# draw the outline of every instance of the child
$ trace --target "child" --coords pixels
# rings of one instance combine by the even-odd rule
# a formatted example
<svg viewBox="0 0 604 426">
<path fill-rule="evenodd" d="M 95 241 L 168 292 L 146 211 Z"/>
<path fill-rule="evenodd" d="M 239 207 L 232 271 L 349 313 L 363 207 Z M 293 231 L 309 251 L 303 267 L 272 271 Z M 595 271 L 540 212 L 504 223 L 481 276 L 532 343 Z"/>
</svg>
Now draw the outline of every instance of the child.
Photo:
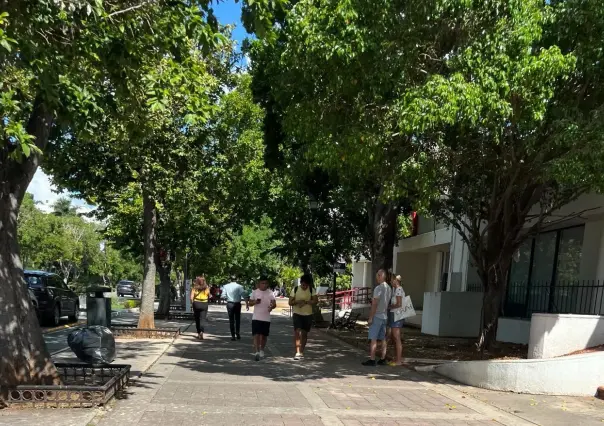
<svg viewBox="0 0 604 426">
<path fill-rule="evenodd" d="M 270 330 L 270 313 L 276 306 L 276 301 L 272 292 L 268 287 L 268 278 L 262 275 L 257 284 L 257 288 L 252 292 L 249 305 L 254 307 L 252 322 L 252 331 L 254 342 L 255 360 L 258 361 L 264 357 L 264 350 Z"/>
</svg>

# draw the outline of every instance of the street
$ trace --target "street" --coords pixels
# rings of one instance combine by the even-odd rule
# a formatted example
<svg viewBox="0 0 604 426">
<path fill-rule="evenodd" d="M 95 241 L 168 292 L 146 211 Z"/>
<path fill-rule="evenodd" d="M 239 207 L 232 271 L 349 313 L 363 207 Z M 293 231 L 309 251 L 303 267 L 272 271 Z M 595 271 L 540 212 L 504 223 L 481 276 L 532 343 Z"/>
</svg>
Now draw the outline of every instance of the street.
<svg viewBox="0 0 604 426">
<path fill-rule="evenodd" d="M 53 355 L 69 349 L 67 342 L 67 337 L 79 323 L 71 323 L 64 317 L 61 322 L 62 328 L 54 330 L 50 327 L 42 327 L 44 339 L 47 347 L 51 355 Z M 138 313 L 122 311 L 112 311 L 112 325 L 132 325 L 137 323 L 138 319 Z M 182 326 L 182 323 L 172 321 L 156 320 L 156 326 L 173 327 L 177 327 Z M 86 313 L 85 308 L 80 314 L 80 321 L 86 321 Z M 158 308 L 158 302 L 155 302 L 155 308 Z M 80 324 L 80 326 L 85 326 L 85 324 Z"/>
</svg>

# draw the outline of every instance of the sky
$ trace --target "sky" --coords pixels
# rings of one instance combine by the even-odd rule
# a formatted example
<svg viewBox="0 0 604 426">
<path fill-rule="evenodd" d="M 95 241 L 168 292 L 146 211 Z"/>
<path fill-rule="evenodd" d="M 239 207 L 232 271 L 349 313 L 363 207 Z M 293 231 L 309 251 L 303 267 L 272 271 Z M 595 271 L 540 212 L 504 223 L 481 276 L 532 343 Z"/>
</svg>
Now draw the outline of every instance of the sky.
<svg viewBox="0 0 604 426">
<path fill-rule="evenodd" d="M 237 41 L 238 46 L 240 49 L 242 43 L 245 38 L 250 36 L 243 27 L 241 23 L 241 0 L 237 3 L 233 0 L 225 0 L 213 6 L 214 12 L 219 22 L 224 25 L 235 24 L 236 26 L 232 34 L 232 38 Z"/>
<path fill-rule="evenodd" d="M 84 212 L 94 209 L 94 206 L 88 205 L 85 201 L 71 197 L 68 192 L 56 193 L 56 187 L 52 185 L 48 177 L 39 167 L 29 186 L 27 191 L 33 195 L 35 201 L 39 202 L 38 207 L 42 210 L 49 211 L 53 203 L 58 199 L 62 197 L 68 197 L 72 199 L 72 205 L 78 207 L 79 211 Z M 214 5 L 214 12 L 219 22 L 225 25 L 231 24 L 235 25 L 232 35 L 233 39 L 237 41 L 238 50 L 240 49 L 244 39 L 249 36 L 243 27 L 240 20 L 241 16 L 241 1 L 237 3 L 233 0 L 226 0 Z"/>
</svg>

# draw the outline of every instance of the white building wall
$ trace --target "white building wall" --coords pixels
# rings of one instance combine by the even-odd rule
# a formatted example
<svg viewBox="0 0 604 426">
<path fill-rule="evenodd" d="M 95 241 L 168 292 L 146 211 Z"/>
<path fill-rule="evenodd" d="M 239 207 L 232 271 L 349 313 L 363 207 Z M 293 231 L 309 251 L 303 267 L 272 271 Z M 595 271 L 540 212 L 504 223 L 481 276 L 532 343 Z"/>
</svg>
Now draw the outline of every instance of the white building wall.
<svg viewBox="0 0 604 426">
<path fill-rule="evenodd" d="M 352 285 L 351 283 L 352 288 L 360 288 L 364 287 L 364 272 L 365 268 L 364 266 L 366 262 L 361 261 L 359 262 L 353 262 L 352 267 Z"/>
<path fill-rule="evenodd" d="M 440 273 L 440 267 L 442 260 L 443 256 L 443 252 L 429 252 L 427 255 L 428 260 L 427 260 L 425 276 L 425 292 L 434 292 L 439 291 L 440 281 L 441 280 Z"/>
</svg>

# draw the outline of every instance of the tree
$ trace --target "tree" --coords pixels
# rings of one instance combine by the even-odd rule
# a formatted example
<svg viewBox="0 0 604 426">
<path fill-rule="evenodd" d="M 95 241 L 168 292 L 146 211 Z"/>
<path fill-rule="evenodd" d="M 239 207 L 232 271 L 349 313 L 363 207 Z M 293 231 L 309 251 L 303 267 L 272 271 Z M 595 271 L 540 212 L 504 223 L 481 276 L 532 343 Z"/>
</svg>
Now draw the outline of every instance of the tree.
<svg viewBox="0 0 604 426">
<path fill-rule="evenodd" d="M 250 49 L 256 96 L 267 111 L 265 127 L 269 164 L 284 165 L 288 173 L 293 168 L 310 178 L 309 192 L 325 193 L 313 177 L 320 169 L 321 181 L 331 181 L 331 193 L 321 204 L 329 210 L 329 221 L 344 221 L 356 228 L 362 236 L 374 269 L 391 269 L 399 215 L 409 213 L 410 205 L 408 200 L 416 197 L 416 189 L 409 186 L 405 194 L 387 195 L 388 170 L 392 165 L 390 155 L 410 155 L 410 151 L 393 129 L 396 122 L 381 106 L 393 97 L 392 86 L 386 80 L 400 77 L 400 66 L 389 68 L 383 57 L 388 55 L 384 44 L 367 45 L 359 43 L 360 33 L 355 35 L 347 24 L 361 8 L 363 15 L 358 20 L 377 34 L 381 28 L 395 23 L 395 18 L 387 15 L 395 7 L 389 2 L 360 2 L 357 11 L 348 1 L 299 1 L 276 26 L 274 36 L 252 43 Z M 377 144 L 389 146 L 388 150 L 373 150 Z M 349 227 L 336 226 L 333 234 Z M 343 239 L 332 237 L 336 242 Z"/>
<path fill-rule="evenodd" d="M 102 282 L 108 285 L 114 284 L 121 279 L 127 278 L 141 280 L 138 276 L 140 272 L 136 262 L 128 253 L 118 251 L 108 243 L 101 246 L 103 228 L 98 224 L 88 222 L 77 216 L 57 216 L 53 213 L 49 214 L 42 212 L 36 206 L 30 193 L 25 195 L 18 219 L 18 232 L 24 268 L 55 271 L 80 290 L 89 284 Z"/>
<path fill-rule="evenodd" d="M 186 252 L 203 264 L 213 247 L 219 247 L 248 220 L 256 215 L 259 198 L 265 195 L 267 174 L 262 165 L 262 141 L 259 127 L 261 120 L 261 110 L 251 102 L 248 76 L 235 77 L 225 74 L 236 85 L 230 92 L 221 96 L 220 102 L 201 126 L 190 126 L 186 134 L 178 133 L 169 146 L 155 147 L 154 170 L 157 224 L 154 257 L 155 265 L 160 277 L 160 303 L 158 313 L 167 313 L 169 309 L 171 281 L 170 275 L 176 258 L 183 258 Z M 108 218 L 108 235 L 117 245 L 139 255 L 144 245 L 141 240 L 144 226 L 142 217 L 143 203 L 140 181 L 132 180 L 129 185 L 102 204 L 101 213 Z M 82 159 L 83 164 L 77 166 L 78 171 L 87 165 L 88 159 Z M 110 147 L 103 147 L 103 155 L 110 151 Z"/>
<path fill-rule="evenodd" d="M 53 209 L 53 213 L 58 216 L 75 216 L 77 213 L 77 208 L 71 205 L 71 200 L 65 197 L 61 197 L 55 201 L 52 207 Z"/>
<path fill-rule="evenodd" d="M 59 125 L 81 139 L 84 134 L 91 136 L 107 129 L 107 120 L 123 114 L 130 117 L 136 115 L 141 105 L 140 87 L 155 89 L 155 108 L 161 107 L 163 81 L 141 82 L 141 75 L 149 77 L 142 67 L 163 62 L 168 68 L 172 59 L 190 55 L 192 39 L 207 49 L 215 38 L 211 23 L 215 22 L 207 1 L 186 2 L 178 1 L 141 3 L 140 7 L 132 7 L 131 1 L 85 1 L 42 0 L 35 2 L 5 1 L 0 4 L 0 74 L 2 93 L 0 100 L 2 143 L 0 155 L 0 273 L 4 278 L 0 291 L 0 299 L 4 301 L 5 309 L 0 318 L 0 339 L 5 343 L 0 348 L 0 373 L 2 389 L 22 383 L 58 382 L 59 378 L 46 349 L 25 287 L 17 237 L 17 217 L 27 187 L 41 161 L 41 155 L 49 146 L 50 133 Z M 256 1 L 250 6 L 252 14 L 257 13 L 259 27 L 270 15 L 266 1 Z M 151 224 L 154 219 L 152 204 L 146 216 Z M 6 332 L 18 327 L 20 333 Z M 119 114 L 115 114 L 115 106 L 120 106 Z M 148 239 L 151 246 L 153 239 L 151 233 Z"/>
<path fill-rule="evenodd" d="M 601 4 L 590 1 L 563 1 L 551 6 L 540 1 L 506 2 L 500 1 L 461 11 L 465 14 L 458 18 L 460 30 L 468 35 L 468 40 L 444 64 L 442 72 L 430 76 L 424 84 L 408 92 L 407 97 L 401 100 L 401 127 L 406 134 L 415 134 L 434 176 L 433 184 L 442 191 L 432 204 L 432 214 L 455 228 L 466 242 L 484 287 L 483 321 L 478 348 L 488 347 L 495 339 L 512 258 L 526 240 L 547 228 L 577 216 L 583 212 L 559 213 L 559 209 L 586 192 L 602 188 L 600 169 L 604 159 L 601 112 L 604 105 L 602 86 L 603 69 L 599 61 L 604 21 Z M 478 31 L 486 33 L 487 37 L 478 37 Z"/>
<path fill-rule="evenodd" d="M 291 72 L 281 85 L 292 89 L 294 102 L 285 101 L 284 129 L 301 130 L 303 136 L 318 131 L 318 143 L 308 155 L 324 163 L 331 158 L 334 169 L 341 162 L 362 176 L 366 169 L 382 163 L 391 172 L 381 181 L 383 200 L 396 200 L 411 196 L 417 205 L 454 227 L 464 239 L 484 285 L 483 325 L 478 347 L 482 348 L 493 343 L 512 256 L 526 238 L 569 217 L 555 217 L 557 209 L 585 192 L 601 187 L 602 143 L 601 139 L 602 77 L 600 50 L 603 20 L 601 5 L 594 1 L 563 1 L 557 2 L 498 0 L 479 3 L 442 0 L 423 2 L 350 2 L 328 0 L 321 2 L 300 1 L 288 18 L 288 41 L 280 60 Z M 320 117 L 320 127 L 310 118 L 312 112 Z"/>
</svg>

